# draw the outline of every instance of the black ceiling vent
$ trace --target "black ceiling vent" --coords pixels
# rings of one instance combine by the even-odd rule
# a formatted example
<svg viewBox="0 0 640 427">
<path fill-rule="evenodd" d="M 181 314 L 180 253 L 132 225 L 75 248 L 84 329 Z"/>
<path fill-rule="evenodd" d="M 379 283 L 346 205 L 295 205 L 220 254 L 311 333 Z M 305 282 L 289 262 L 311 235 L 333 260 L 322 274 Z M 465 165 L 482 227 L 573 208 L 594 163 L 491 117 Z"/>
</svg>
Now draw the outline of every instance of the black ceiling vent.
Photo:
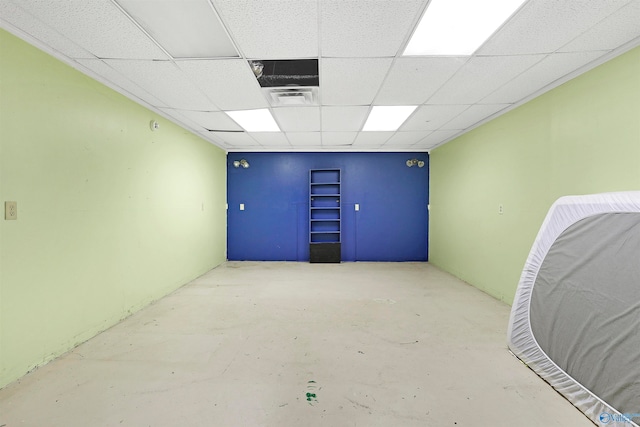
<svg viewBox="0 0 640 427">
<path fill-rule="evenodd" d="M 318 59 L 306 59 L 302 60 L 250 60 L 249 64 L 261 87 L 265 88 L 269 87 L 304 86 L 319 86 L 318 63 Z"/>
</svg>

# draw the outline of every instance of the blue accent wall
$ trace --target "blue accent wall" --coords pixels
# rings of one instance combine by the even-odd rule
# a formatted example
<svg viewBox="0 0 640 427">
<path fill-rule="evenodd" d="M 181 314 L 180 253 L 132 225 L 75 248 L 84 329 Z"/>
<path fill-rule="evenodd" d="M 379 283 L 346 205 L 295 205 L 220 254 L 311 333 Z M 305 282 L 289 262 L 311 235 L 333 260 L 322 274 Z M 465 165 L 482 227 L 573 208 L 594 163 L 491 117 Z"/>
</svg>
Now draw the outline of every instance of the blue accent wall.
<svg viewBox="0 0 640 427">
<path fill-rule="evenodd" d="M 342 172 L 342 261 L 426 261 L 428 257 L 428 200 L 429 180 L 428 153 L 245 153 L 228 153 L 227 162 L 228 237 L 227 254 L 229 260 L 254 260 L 309 261 L 309 204 L 309 169 L 340 168 Z M 425 161 L 425 167 L 406 167 L 406 160 L 415 158 Z M 233 161 L 245 159 L 251 164 L 247 169 L 233 167 Z M 353 209 L 356 203 L 360 205 L 358 213 Z M 244 204 L 245 209 L 240 211 L 240 204 Z"/>
</svg>

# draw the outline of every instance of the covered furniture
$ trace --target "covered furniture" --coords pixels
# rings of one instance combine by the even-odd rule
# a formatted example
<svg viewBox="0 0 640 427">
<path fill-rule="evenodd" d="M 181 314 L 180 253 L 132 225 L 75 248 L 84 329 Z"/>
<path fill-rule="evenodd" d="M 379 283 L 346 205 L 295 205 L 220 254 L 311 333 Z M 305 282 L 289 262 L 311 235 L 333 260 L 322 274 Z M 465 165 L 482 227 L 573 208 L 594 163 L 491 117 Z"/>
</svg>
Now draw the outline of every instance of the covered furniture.
<svg viewBox="0 0 640 427">
<path fill-rule="evenodd" d="M 514 354 L 598 425 L 636 427 L 640 424 L 640 191 L 562 197 L 552 205 L 536 238 L 523 270 L 512 308 L 508 331 L 508 346 Z"/>
</svg>

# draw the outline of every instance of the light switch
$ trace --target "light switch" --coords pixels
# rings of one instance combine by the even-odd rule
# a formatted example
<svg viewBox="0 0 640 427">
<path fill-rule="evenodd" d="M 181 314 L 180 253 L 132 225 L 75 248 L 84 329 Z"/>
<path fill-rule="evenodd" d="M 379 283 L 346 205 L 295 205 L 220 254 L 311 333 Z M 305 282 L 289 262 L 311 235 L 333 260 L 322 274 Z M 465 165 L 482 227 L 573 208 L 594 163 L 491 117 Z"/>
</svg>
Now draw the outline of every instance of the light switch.
<svg viewBox="0 0 640 427">
<path fill-rule="evenodd" d="M 355 211 L 359 211 L 360 207 L 359 208 L 359 204 L 355 204 Z"/>
<path fill-rule="evenodd" d="M 245 206 L 244 204 L 240 204 L 240 209 L 241 211 L 245 210 Z"/>
</svg>

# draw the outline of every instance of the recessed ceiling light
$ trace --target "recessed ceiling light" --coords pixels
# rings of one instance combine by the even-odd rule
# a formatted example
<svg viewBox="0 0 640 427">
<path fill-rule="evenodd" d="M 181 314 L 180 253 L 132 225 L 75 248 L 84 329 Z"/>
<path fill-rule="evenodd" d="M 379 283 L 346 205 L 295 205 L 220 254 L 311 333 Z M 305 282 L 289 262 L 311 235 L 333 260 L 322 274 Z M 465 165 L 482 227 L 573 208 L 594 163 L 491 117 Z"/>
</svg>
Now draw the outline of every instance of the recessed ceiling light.
<svg viewBox="0 0 640 427">
<path fill-rule="evenodd" d="M 362 130 L 365 131 L 396 131 L 413 112 L 418 106 L 374 106 L 372 109 Z"/>
<path fill-rule="evenodd" d="M 280 132 L 280 130 L 272 115 L 268 109 L 258 109 L 254 110 L 249 110 L 229 111 L 225 112 L 239 125 L 248 132 Z"/>
<path fill-rule="evenodd" d="M 467 0 L 431 0 L 422 18 L 402 55 L 470 55 L 474 52 L 523 4 L 525 0 L 493 0 L 489 1 Z"/>
<path fill-rule="evenodd" d="M 125 11 L 143 28 L 174 58 L 201 58 L 234 57 L 239 56 L 217 14 L 208 0 L 164 1 L 116 0 Z"/>
</svg>

